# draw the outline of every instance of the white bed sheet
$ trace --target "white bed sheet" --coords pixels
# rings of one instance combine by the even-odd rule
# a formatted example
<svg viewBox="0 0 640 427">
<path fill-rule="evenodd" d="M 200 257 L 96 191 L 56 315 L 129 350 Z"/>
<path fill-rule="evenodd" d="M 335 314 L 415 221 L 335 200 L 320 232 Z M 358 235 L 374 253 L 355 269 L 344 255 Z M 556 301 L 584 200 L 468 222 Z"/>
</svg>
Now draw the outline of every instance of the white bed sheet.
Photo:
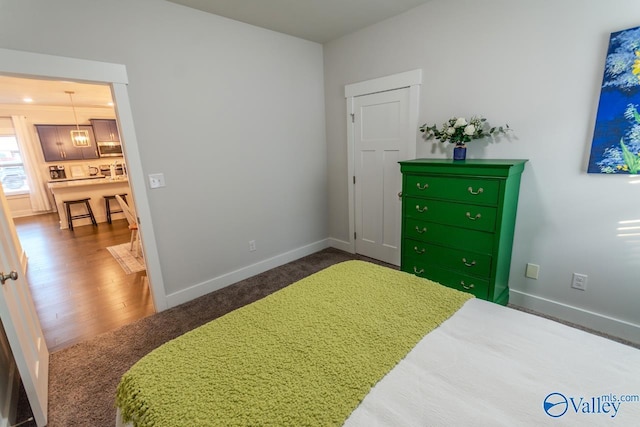
<svg viewBox="0 0 640 427">
<path fill-rule="evenodd" d="M 611 402 L 611 397 L 640 396 L 640 350 L 630 347 L 539 317 L 474 298 L 439 327 L 424 337 L 406 357 L 376 385 L 346 421 L 346 427 L 475 426 L 597 426 L 640 426 L 640 402 Z M 553 418 L 544 411 L 543 402 L 551 393 L 561 393 L 568 403 L 563 404 L 561 395 L 552 395 L 549 400 L 558 404 L 548 411 L 556 416 L 566 408 L 565 414 Z M 115 424 L 119 427 L 131 425 L 121 423 L 119 410 Z M 603 396 L 610 398 L 609 405 L 604 405 Z"/>
<path fill-rule="evenodd" d="M 620 398 L 624 395 L 640 396 L 640 350 L 540 317 L 474 298 L 469 301 L 453 316 L 421 340 L 415 348 L 387 375 L 376 385 L 347 420 L 345 426 L 526 426 L 596 426 L 640 426 L 640 401 L 618 403 L 617 414 L 612 404 L 604 405 L 603 396 Z M 560 403 L 549 410 L 553 418 L 544 411 L 543 402 L 550 393 L 561 393 L 568 402 L 558 395 L 550 396 L 551 403 Z M 566 414 L 558 416 L 566 408 Z"/>
</svg>

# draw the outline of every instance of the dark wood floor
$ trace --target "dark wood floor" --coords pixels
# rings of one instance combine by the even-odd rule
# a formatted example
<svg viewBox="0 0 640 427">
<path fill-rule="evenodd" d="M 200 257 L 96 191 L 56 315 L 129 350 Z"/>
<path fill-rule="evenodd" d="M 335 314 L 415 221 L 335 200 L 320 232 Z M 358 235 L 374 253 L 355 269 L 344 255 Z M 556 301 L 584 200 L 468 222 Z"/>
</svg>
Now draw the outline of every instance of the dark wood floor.
<svg viewBox="0 0 640 427">
<path fill-rule="evenodd" d="M 116 328 L 155 313 L 145 271 L 127 275 L 105 248 L 130 241 L 130 233 L 126 220 L 114 220 L 112 224 L 100 223 L 98 227 L 90 226 L 75 227 L 74 231 L 60 230 L 57 213 L 14 219 L 21 244 L 28 257 L 27 277 L 43 331 L 50 353 Z"/>
</svg>

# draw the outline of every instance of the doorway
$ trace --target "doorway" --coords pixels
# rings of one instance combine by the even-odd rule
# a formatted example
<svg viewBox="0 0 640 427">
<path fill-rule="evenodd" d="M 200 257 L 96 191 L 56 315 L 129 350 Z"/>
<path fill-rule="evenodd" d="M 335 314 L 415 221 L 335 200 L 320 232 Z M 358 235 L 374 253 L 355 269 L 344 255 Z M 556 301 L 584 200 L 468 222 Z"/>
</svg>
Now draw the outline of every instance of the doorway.
<svg viewBox="0 0 640 427">
<path fill-rule="evenodd" d="M 349 248 L 352 253 L 357 253 L 395 265 L 400 265 L 400 240 L 401 178 L 398 161 L 415 158 L 419 96 L 419 89 L 422 79 L 421 69 L 352 84 L 345 87 L 348 115 L 348 166 Z"/>
<path fill-rule="evenodd" d="M 12 50 L 0 48 L 0 74 L 18 77 L 24 77 L 47 80 L 62 80 L 109 85 L 114 103 L 121 139 L 125 148 L 125 157 L 132 196 L 139 219 L 139 229 L 147 270 L 148 283 L 154 307 L 157 312 L 167 309 L 167 304 L 162 275 L 147 193 L 146 181 L 143 172 L 127 89 L 128 80 L 126 70 L 123 65 Z M 7 217 L 11 213 L 5 212 Z"/>
<path fill-rule="evenodd" d="M 29 204 L 29 197 L 5 194 L 12 213 L 17 207 L 19 215 L 14 221 L 20 242 L 27 259 L 27 276 L 35 306 L 49 351 L 53 352 L 154 313 L 146 272 L 127 269 L 134 261 L 139 265 L 136 269 L 144 268 L 144 260 L 142 256 L 124 258 L 130 252 L 124 250 L 130 239 L 129 224 L 122 214 L 114 213 L 110 222 L 100 222 L 98 227 L 76 225 L 73 230 L 60 230 L 60 213 L 25 212 L 19 208 Z M 6 103 L 0 116 L 26 116 L 25 128 L 32 128 L 37 124 L 70 123 L 69 117 L 74 116 L 77 124 L 76 106 L 81 113 L 79 121 L 84 125 L 91 118 L 115 118 L 111 93 L 109 86 L 75 82 L 0 76 L 0 96 Z M 68 162 L 56 161 L 56 165 L 67 169 L 67 174 L 54 181 L 46 171 L 52 163 L 46 163 L 40 155 L 40 145 L 35 131 L 24 133 L 21 145 L 33 154 L 19 156 L 25 162 L 29 156 L 34 174 L 28 180 L 33 186 L 44 190 L 48 182 L 66 186 L 65 178 L 85 179 L 79 182 L 95 184 L 79 187 L 79 192 L 104 192 L 117 187 L 118 193 L 127 195 L 132 201 L 132 195 L 124 175 L 112 184 L 106 182 L 110 177 L 100 179 L 100 185 L 88 175 L 90 170 L 102 172 L 104 163 L 113 163 L 114 158 L 97 158 L 97 147 L 89 147 L 91 158 Z M 91 193 L 93 209 L 98 222 L 106 218 L 106 201 L 101 196 Z M 77 96 L 73 116 L 66 114 L 71 110 L 65 95 L 69 89 Z M 119 211 L 116 200 L 110 200 L 110 211 Z M 23 95 L 29 95 L 32 101 L 21 104 Z M 118 252 L 112 256 L 111 250 Z M 61 196 L 56 197 L 60 203 Z"/>
</svg>

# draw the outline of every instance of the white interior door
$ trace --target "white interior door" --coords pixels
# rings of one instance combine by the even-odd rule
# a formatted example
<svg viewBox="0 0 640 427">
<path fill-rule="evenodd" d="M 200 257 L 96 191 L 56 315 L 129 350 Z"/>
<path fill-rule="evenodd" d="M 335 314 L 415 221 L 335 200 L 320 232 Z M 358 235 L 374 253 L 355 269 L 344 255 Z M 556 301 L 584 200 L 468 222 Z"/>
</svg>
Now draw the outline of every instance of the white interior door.
<svg viewBox="0 0 640 427">
<path fill-rule="evenodd" d="M 47 425 L 48 382 L 49 354 L 32 299 L 28 284 L 21 266 L 18 247 L 19 241 L 12 219 L 7 217 L 8 207 L 4 194 L 0 188 L 0 200 L 2 205 L 0 211 L 0 271 L 6 276 L 12 271 L 17 272 L 16 280 L 7 278 L 1 286 L 0 309 L 0 319 L 3 326 L 38 427 Z"/>
<path fill-rule="evenodd" d="M 355 247 L 357 253 L 400 266 L 401 200 L 399 196 L 401 189 L 401 175 L 398 161 L 408 159 L 409 133 L 409 87 L 395 90 L 359 96 L 354 99 L 353 121 L 354 125 L 355 221 Z"/>
</svg>

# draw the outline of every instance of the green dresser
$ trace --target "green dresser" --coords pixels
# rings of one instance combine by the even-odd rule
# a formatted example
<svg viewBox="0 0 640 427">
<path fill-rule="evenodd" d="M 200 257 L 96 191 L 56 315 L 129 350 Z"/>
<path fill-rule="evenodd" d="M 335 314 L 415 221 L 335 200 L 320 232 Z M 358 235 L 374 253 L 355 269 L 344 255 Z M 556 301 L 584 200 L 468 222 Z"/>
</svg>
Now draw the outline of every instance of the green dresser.
<svg viewBox="0 0 640 427">
<path fill-rule="evenodd" d="M 419 159 L 400 162 L 403 177 L 402 192 L 402 230 L 401 269 L 453 288 L 472 293 L 477 297 L 504 305 L 508 304 L 509 296 L 508 281 L 521 174 L 527 160 L 493 160 L 485 159 L 458 161 L 439 159 Z"/>
</svg>

